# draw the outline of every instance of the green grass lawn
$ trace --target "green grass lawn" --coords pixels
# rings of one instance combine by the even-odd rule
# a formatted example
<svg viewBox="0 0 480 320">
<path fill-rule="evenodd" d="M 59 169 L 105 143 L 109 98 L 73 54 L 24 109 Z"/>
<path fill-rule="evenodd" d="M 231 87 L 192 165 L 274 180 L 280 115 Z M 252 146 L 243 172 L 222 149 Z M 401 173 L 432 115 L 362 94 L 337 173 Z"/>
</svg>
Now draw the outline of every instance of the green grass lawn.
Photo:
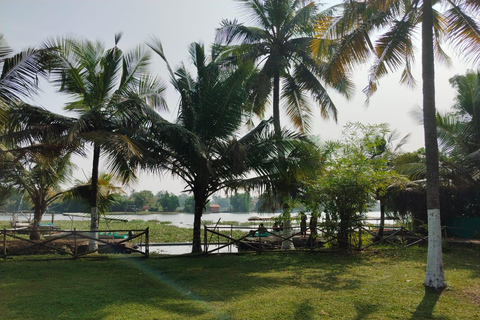
<svg viewBox="0 0 480 320">
<path fill-rule="evenodd" d="M 105 259 L 90 259 L 47 261 L 8 260 L 0 263 L 0 319 L 192 319 L 440 319 L 480 319 L 480 253 L 479 249 L 462 249 L 458 248 L 446 248 L 444 255 L 445 271 L 449 287 L 441 293 L 426 292 L 422 284 L 425 270 L 426 248 L 412 248 L 405 250 L 384 248 L 373 251 L 352 254 L 303 252 L 231 255 L 191 256 L 165 258 L 154 256 L 149 259 L 132 258 L 122 259 L 112 256 Z"/>
</svg>

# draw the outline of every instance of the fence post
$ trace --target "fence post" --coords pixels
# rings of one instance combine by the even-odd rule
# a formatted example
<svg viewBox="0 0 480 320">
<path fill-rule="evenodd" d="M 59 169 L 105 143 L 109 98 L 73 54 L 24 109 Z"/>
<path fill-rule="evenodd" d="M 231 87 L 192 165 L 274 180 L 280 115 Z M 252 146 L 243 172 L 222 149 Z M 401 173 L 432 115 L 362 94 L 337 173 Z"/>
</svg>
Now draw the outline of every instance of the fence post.
<svg viewBox="0 0 480 320">
<path fill-rule="evenodd" d="M 77 244 L 77 235 L 76 228 L 74 228 L 74 258 L 77 258 L 78 257 Z"/>
<path fill-rule="evenodd" d="M 207 241 L 207 227 L 208 226 L 204 225 L 204 252 L 206 253 L 208 252 Z"/>
<path fill-rule="evenodd" d="M 3 248 L 4 260 L 8 259 L 7 258 L 6 241 L 6 230 L 4 227 L 3 232 L 3 236 L 4 234 L 3 241 Z"/>
<path fill-rule="evenodd" d="M 146 257 L 149 258 L 149 227 L 147 227 L 146 230 L 146 247 L 145 249 Z"/>
<path fill-rule="evenodd" d="M 360 250 L 362 247 L 362 229 L 363 228 L 359 227 L 359 236 L 358 249 Z"/>
</svg>

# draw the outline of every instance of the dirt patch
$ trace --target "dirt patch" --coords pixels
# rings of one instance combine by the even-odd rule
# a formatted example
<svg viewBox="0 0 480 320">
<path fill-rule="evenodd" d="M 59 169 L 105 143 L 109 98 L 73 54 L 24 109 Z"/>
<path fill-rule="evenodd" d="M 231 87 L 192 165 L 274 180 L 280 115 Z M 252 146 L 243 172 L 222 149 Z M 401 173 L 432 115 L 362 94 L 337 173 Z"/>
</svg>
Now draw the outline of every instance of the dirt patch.
<svg viewBox="0 0 480 320">
<path fill-rule="evenodd" d="M 76 253 L 79 254 L 84 253 L 88 251 L 89 240 L 87 239 L 76 240 L 68 239 L 58 239 L 53 241 L 47 242 L 44 240 L 29 241 L 15 240 L 6 241 L 6 252 L 7 256 L 12 255 L 29 255 L 52 254 L 59 254 L 72 255 Z M 99 253 L 131 253 L 132 245 L 129 243 L 116 244 L 116 241 L 106 241 L 112 245 L 101 243 L 99 243 Z M 0 253 L 4 253 L 3 241 L 0 245 Z"/>
<path fill-rule="evenodd" d="M 471 302 L 472 300 L 474 304 L 480 307 L 480 285 L 478 285 L 466 289 L 464 292 L 467 298 L 471 299 Z"/>
</svg>

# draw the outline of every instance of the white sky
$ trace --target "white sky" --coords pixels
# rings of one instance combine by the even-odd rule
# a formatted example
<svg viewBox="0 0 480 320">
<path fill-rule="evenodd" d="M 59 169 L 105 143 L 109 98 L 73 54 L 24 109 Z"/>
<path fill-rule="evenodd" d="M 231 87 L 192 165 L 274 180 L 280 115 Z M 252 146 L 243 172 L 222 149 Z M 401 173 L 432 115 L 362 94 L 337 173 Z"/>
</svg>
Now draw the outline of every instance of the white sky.
<svg viewBox="0 0 480 320">
<path fill-rule="evenodd" d="M 213 42 L 215 31 L 219 26 L 222 19 L 238 19 L 243 22 L 242 12 L 237 3 L 231 0 L 54 0 L 0 0 L 0 31 L 5 37 L 9 45 L 17 52 L 29 46 L 39 46 L 46 38 L 69 35 L 76 35 L 104 42 L 107 48 L 113 47 L 114 35 L 119 32 L 124 32 L 119 47 L 125 50 L 143 43 L 153 35 L 161 40 L 169 62 L 174 66 L 183 61 L 187 62 L 189 43 L 196 41 L 203 42 L 207 47 Z M 365 107 L 365 97 L 361 91 L 367 84 L 367 65 L 355 72 L 356 92 L 354 98 L 348 101 L 332 92 L 339 114 L 339 120 L 337 125 L 330 120 L 322 120 L 318 113 L 312 133 L 324 140 L 338 139 L 343 126 L 350 121 L 358 121 L 367 124 L 389 123 L 391 128 L 399 131 L 402 136 L 411 133 L 410 141 L 402 150 L 413 151 L 423 146 L 423 130 L 408 113 L 412 109 L 422 104 L 421 88 L 420 57 L 418 55 L 415 72 L 419 86 L 413 90 L 398 85 L 399 74 L 392 74 L 381 80 L 377 93 L 371 98 L 369 106 Z M 455 94 L 447 80 L 457 74 L 463 74 L 471 67 L 455 60 L 454 67 L 447 69 L 438 65 L 436 71 L 436 97 L 437 109 L 441 112 L 447 111 L 452 105 Z M 151 190 L 155 193 L 164 190 L 178 194 L 183 190 L 185 184 L 179 179 L 172 179 L 169 173 L 160 177 L 149 173 L 140 174 L 139 182 L 129 190 Z M 46 86 L 44 92 L 36 102 L 40 105 L 54 112 L 62 112 L 63 98 Z M 76 177 L 83 179 L 89 175 L 91 158 L 75 158 L 77 165 L 81 168 Z M 162 114 L 172 120 L 179 99 L 170 85 L 167 91 L 167 99 L 172 115 Z M 158 57 L 154 57 L 155 64 L 152 70 L 166 81 L 169 80 L 164 66 Z M 283 118 L 282 125 L 287 122 Z"/>
</svg>

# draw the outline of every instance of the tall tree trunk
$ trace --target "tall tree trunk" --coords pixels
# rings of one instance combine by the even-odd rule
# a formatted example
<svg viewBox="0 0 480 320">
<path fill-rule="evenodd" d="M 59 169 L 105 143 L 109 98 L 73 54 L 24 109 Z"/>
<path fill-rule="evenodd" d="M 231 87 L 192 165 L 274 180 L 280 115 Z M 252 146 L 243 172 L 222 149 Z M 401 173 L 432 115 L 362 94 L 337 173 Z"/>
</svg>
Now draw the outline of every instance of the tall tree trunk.
<svg viewBox="0 0 480 320">
<path fill-rule="evenodd" d="M 340 222 L 337 236 L 338 242 L 338 247 L 341 249 L 345 249 L 345 250 L 350 248 L 349 234 L 350 234 L 351 215 L 341 210 L 340 215 Z"/>
<path fill-rule="evenodd" d="M 94 142 L 93 159 L 92 171 L 91 188 L 90 200 L 91 212 L 91 224 L 90 228 L 92 240 L 89 241 L 89 251 L 94 251 L 98 249 L 98 241 L 94 240 L 98 238 L 99 215 L 98 212 L 98 195 L 97 197 L 98 189 L 99 166 L 100 156 L 100 147 Z"/>
<path fill-rule="evenodd" d="M 439 162 L 436 124 L 434 62 L 433 43 L 433 19 L 432 0 L 424 0 L 423 5 L 422 34 L 422 69 L 423 91 L 423 104 L 424 126 L 426 158 L 427 172 L 427 201 L 428 223 L 428 248 L 427 263 L 424 286 L 435 289 L 443 289 L 446 285 L 443 268 L 440 215 L 439 180 Z"/>
<path fill-rule="evenodd" d="M 280 114 L 280 77 L 279 72 L 280 71 L 276 70 L 274 75 L 273 84 L 273 114 L 275 137 L 280 138 L 281 133 Z"/>
<path fill-rule="evenodd" d="M 34 218 L 31 231 L 30 234 L 30 240 L 39 240 L 40 238 L 40 227 L 39 225 L 41 221 L 44 210 L 39 206 L 35 206 L 34 211 Z"/>
<path fill-rule="evenodd" d="M 384 232 L 385 218 L 385 209 L 386 205 L 385 202 L 385 198 L 382 197 L 379 199 L 380 203 L 380 224 L 379 229 L 376 236 L 375 241 L 381 241 L 383 237 Z"/>
<path fill-rule="evenodd" d="M 204 206 L 206 202 L 206 198 L 203 192 L 194 193 L 195 206 L 194 213 L 194 225 L 193 236 L 192 253 L 197 253 L 202 252 L 201 241 L 201 218 L 203 214 Z"/>
<path fill-rule="evenodd" d="M 283 229 L 283 237 L 289 239 L 287 240 L 283 240 L 281 245 L 281 249 L 284 250 L 295 250 L 295 247 L 291 238 L 290 238 L 292 233 L 291 224 L 291 220 L 290 207 L 288 204 L 284 204 L 283 209 L 283 220 L 284 224 Z"/>
</svg>

